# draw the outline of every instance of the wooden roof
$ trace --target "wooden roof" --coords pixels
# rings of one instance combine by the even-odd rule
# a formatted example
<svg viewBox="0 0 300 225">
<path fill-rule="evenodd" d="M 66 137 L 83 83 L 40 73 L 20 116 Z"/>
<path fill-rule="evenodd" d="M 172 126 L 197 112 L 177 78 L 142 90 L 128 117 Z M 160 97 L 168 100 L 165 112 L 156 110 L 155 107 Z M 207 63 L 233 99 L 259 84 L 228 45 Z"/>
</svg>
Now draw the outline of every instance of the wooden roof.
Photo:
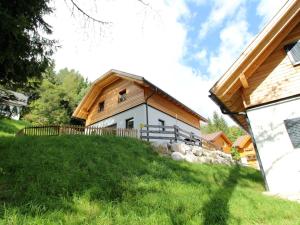
<svg viewBox="0 0 300 225">
<path fill-rule="evenodd" d="M 234 142 L 232 146 L 234 147 L 243 148 L 244 148 L 245 144 L 250 140 L 251 140 L 251 136 L 249 135 L 244 135 L 239 137 L 238 137 L 235 142 Z"/>
<path fill-rule="evenodd" d="M 256 37 L 242 53 L 239 57 L 225 73 L 214 85 L 210 90 L 211 95 L 210 96 L 220 107 L 222 111 L 230 112 L 235 114 L 231 114 L 232 118 L 245 129 L 248 130 L 248 125 L 245 116 L 237 113 L 240 112 L 245 112 L 245 107 L 243 101 L 243 89 L 249 88 L 248 79 L 267 58 L 289 33 L 299 22 L 300 15 L 299 11 L 300 5 L 300 0 L 288 0 L 280 10 L 266 26 Z"/>
<path fill-rule="evenodd" d="M 4 102 L 8 104 L 10 104 L 20 106 L 27 106 L 28 104 L 28 99 L 29 97 L 21 93 L 9 90 L 1 89 L 0 87 L 0 99 Z"/>
<path fill-rule="evenodd" d="M 201 137 L 204 139 L 208 141 L 215 141 L 218 137 L 222 137 L 228 144 L 232 145 L 232 143 L 229 139 L 225 134 L 224 132 L 220 131 L 217 132 L 208 134 L 201 134 Z"/>
<path fill-rule="evenodd" d="M 207 119 L 197 113 L 182 103 L 153 84 L 144 78 L 144 77 L 132 74 L 117 70 L 112 69 L 96 80 L 92 83 L 91 87 L 75 110 L 72 116 L 73 117 L 82 119 L 86 119 L 88 115 L 90 109 L 94 102 L 105 87 L 120 79 L 130 80 L 142 86 L 153 89 L 155 91 L 181 107 L 188 112 L 199 118 L 199 119 L 207 123 Z"/>
</svg>

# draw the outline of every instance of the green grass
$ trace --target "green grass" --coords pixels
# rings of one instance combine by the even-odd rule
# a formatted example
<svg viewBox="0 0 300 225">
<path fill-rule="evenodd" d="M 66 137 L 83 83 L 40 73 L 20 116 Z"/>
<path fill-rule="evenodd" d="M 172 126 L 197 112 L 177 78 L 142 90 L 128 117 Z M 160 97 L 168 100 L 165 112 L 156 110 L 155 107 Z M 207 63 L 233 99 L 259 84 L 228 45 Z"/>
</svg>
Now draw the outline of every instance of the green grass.
<svg viewBox="0 0 300 225">
<path fill-rule="evenodd" d="M 19 130 L 26 126 L 30 125 L 30 123 L 25 121 L 19 120 L 19 121 L 8 119 L 6 119 L 0 118 L 0 137 L 3 136 L 14 136 L 18 130 Z"/>
<path fill-rule="evenodd" d="M 60 137 L 0 137 L 0 224 L 118 224 L 122 225 L 127 224 L 157 225 L 166 224 L 205 224 L 209 225 L 218 224 L 246 224 L 295 225 L 300 223 L 300 204 L 274 198 L 261 194 L 264 190 L 260 173 L 254 169 L 216 165 L 201 165 L 174 161 L 156 154 L 147 143 L 128 138 L 87 136 L 62 136 Z"/>
</svg>

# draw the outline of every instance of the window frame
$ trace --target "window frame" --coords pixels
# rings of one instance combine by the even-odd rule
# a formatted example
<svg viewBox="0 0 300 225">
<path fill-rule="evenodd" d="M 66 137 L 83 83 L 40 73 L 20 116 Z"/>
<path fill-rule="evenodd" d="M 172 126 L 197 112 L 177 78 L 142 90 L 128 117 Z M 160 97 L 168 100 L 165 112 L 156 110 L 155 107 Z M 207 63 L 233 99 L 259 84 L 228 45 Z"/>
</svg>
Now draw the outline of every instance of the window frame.
<svg viewBox="0 0 300 225">
<path fill-rule="evenodd" d="M 103 112 L 105 109 L 105 101 L 101 101 L 103 102 L 99 102 L 98 107 L 98 112 Z M 101 107 L 102 105 L 103 107 L 104 108 Z"/>
<path fill-rule="evenodd" d="M 286 127 L 287 134 L 290 140 L 292 145 L 295 150 L 299 150 L 300 148 L 300 142 L 298 141 L 297 140 L 299 133 L 298 135 L 298 131 L 300 133 L 300 117 L 295 117 L 297 118 L 293 118 L 287 119 L 283 121 L 284 123 L 285 129 Z M 299 131 L 295 129 L 297 129 L 299 126 Z M 293 133 L 296 130 L 296 131 L 297 133 Z"/>
<path fill-rule="evenodd" d="M 159 125 L 161 126 L 165 126 L 165 121 L 161 119 L 158 119 Z M 161 133 L 162 132 L 165 131 L 165 128 L 160 128 Z"/>
<path fill-rule="evenodd" d="M 134 117 L 132 117 L 125 120 L 125 128 L 127 129 L 134 129 Z M 130 124 L 127 122 L 131 122 L 132 120 L 132 128 L 130 128 L 128 125 Z"/>
<path fill-rule="evenodd" d="M 127 91 L 128 90 L 124 89 L 120 91 L 119 90 L 118 99 L 118 103 L 122 103 L 122 102 L 126 101 L 127 97 Z"/>
<path fill-rule="evenodd" d="M 285 51 L 287 54 L 293 66 L 297 66 L 300 65 L 300 59 L 297 61 L 296 62 L 292 54 L 291 53 L 291 48 L 292 44 L 293 46 L 297 44 L 299 44 L 300 46 L 300 40 L 298 40 L 293 42 L 292 42 L 284 46 Z"/>
</svg>

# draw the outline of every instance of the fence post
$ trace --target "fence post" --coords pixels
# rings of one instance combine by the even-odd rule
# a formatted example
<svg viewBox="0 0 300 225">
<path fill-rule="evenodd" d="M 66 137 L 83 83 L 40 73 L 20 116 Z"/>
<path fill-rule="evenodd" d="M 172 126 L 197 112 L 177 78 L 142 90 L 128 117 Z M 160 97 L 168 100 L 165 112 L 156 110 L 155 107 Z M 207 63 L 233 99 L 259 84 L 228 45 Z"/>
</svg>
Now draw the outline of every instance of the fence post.
<svg viewBox="0 0 300 225">
<path fill-rule="evenodd" d="M 179 134 L 178 135 L 179 130 L 178 132 L 178 128 L 175 124 L 174 127 L 174 141 L 177 142 Z"/>
</svg>

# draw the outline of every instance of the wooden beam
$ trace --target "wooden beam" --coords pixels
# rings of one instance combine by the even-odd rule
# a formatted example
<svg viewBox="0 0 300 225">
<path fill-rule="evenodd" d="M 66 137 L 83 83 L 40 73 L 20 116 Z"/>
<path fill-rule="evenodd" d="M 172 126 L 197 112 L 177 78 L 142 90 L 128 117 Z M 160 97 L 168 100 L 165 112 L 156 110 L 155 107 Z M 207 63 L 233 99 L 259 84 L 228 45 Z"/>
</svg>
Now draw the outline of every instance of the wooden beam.
<svg viewBox="0 0 300 225">
<path fill-rule="evenodd" d="M 244 108 L 248 108 L 247 107 L 249 104 L 250 101 L 249 98 L 250 97 L 245 94 L 245 89 L 241 89 L 240 95 L 241 95 L 242 100 Z"/>
<path fill-rule="evenodd" d="M 236 70 L 235 73 L 244 74 L 246 78 L 249 78 L 255 71 L 266 59 L 272 52 L 284 39 L 290 32 L 299 22 L 299 10 L 296 6 L 297 10 L 292 10 L 285 16 L 290 18 L 285 22 L 281 21 L 275 26 L 280 27 L 275 35 L 273 32 L 274 28 L 267 34 L 265 39 L 262 43 L 258 44 L 265 47 L 256 46 L 256 49 L 252 51 L 249 55 L 249 59 L 245 60 Z M 216 89 L 216 94 L 222 98 L 229 99 L 241 86 L 239 76 L 235 77 L 235 79 L 233 75 L 233 79 L 228 79 L 217 91 Z M 296 4 L 298 5 L 300 4 L 300 2 Z"/>
<path fill-rule="evenodd" d="M 242 73 L 239 77 L 239 79 L 243 87 L 244 89 L 245 87 L 245 89 L 249 87 L 249 84 L 246 77 L 244 73 Z"/>
</svg>

